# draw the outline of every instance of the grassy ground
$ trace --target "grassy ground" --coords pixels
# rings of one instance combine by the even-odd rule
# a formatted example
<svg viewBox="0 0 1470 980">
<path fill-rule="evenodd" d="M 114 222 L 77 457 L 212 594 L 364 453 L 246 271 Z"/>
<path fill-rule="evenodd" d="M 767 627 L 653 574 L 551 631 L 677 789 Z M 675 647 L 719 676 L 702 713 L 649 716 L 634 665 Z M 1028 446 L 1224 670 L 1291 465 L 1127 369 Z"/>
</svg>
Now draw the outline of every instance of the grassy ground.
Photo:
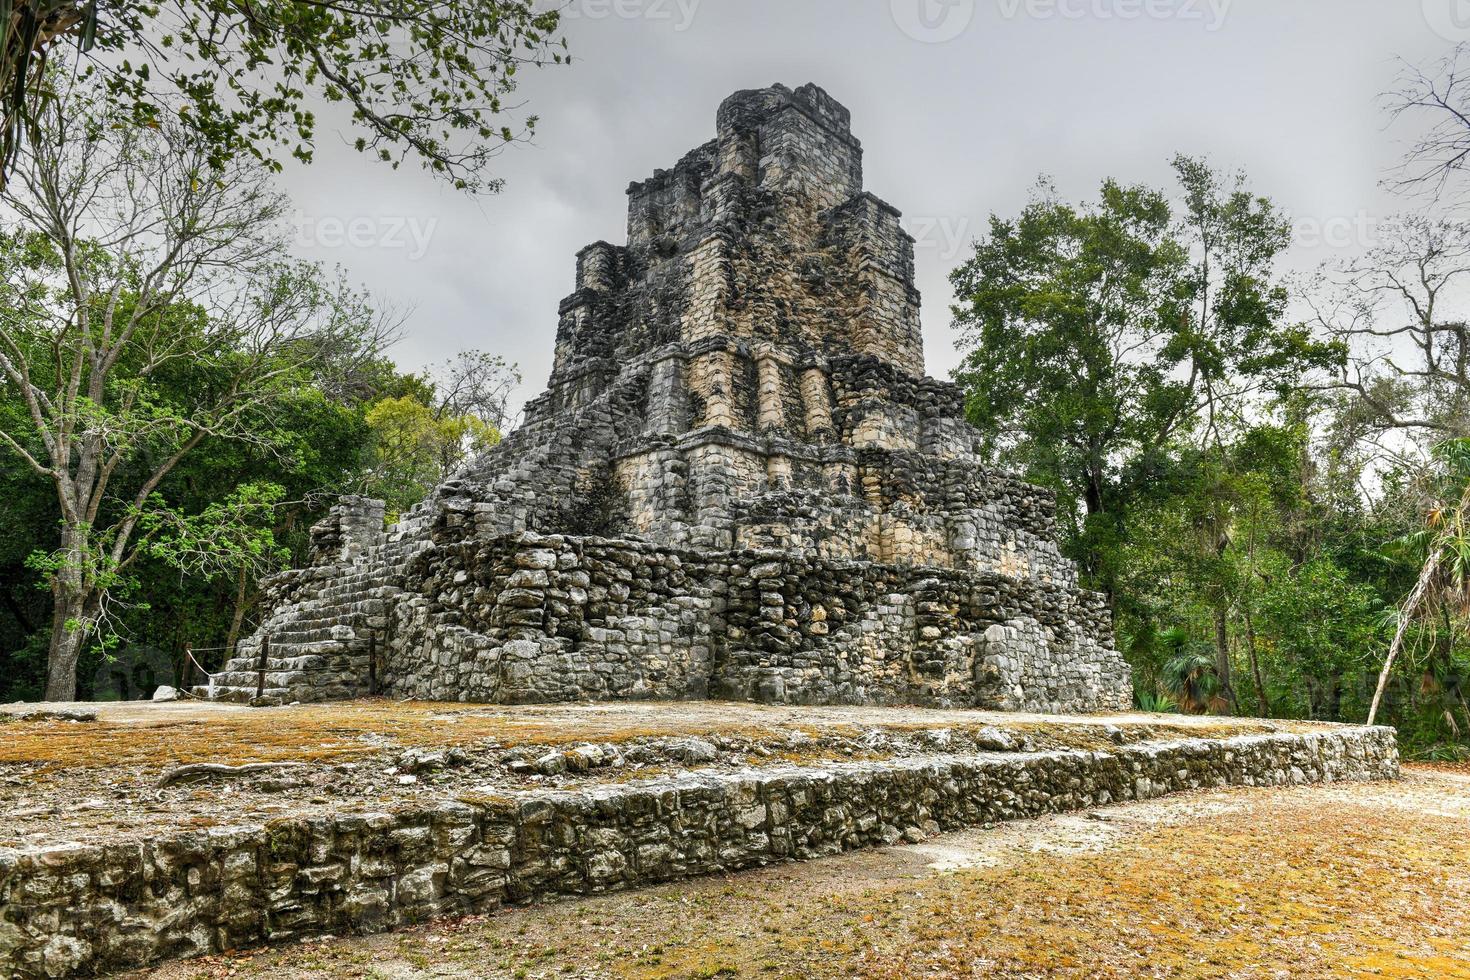
<svg viewBox="0 0 1470 980">
<path fill-rule="evenodd" d="M 330 940 L 263 953 L 174 964 L 144 976 L 152 979 L 329 977 L 683 978 L 1158 977 L 1468 977 L 1470 969 L 1470 768 L 1410 767 L 1401 783 L 1206 792 L 952 835 L 916 846 L 857 853 L 834 859 L 442 923 L 397 936 Z"/>
</svg>

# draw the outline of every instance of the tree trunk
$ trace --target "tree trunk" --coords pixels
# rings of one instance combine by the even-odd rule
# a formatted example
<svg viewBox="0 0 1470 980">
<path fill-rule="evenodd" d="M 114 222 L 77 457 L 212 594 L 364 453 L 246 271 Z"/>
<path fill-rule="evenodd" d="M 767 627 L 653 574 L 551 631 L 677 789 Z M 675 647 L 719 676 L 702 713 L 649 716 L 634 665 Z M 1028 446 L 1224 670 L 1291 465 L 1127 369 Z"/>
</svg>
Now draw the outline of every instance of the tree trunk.
<svg viewBox="0 0 1470 980">
<path fill-rule="evenodd" d="M 77 666 L 87 638 L 85 599 L 63 586 L 55 590 L 55 598 L 51 642 L 48 655 L 47 680 L 45 694 L 45 701 L 75 701 L 77 692 Z"/>
<path fill-rule="evenodd" d="M 1341 706 L 1342 684 L 1342 674 L 1334 671 L 1327 678 L 1325 684 L 1327 692 L 1325 711 L 1321 716 L 1322 720 L 1335 721 L 1342 721 Z"/>
<path fill-rule="evenodd" d="M 1258 698 L 1258 710 L 1261 717 L 1271 717 L 1271 707 L 1265 690 L 1256 647 L 1256 637 L 1251 614 L 1248 610 L 1245 615 L 1246 636 L 1247 648 L 1255 691 Z"/>
<path fill-rule="evenodd" d="M 1102 478 L 1098 469 L 1090 466 L 1086 476 L 1086 483 L 1084 491 L 1084 500 L 1087 516 L 1094 516 L 1104 513 L 1104 508 Z"/>
<path fill-rule="evenodd" d="M 96 606 L 86 571 L 90 544 L 84 531 L 71 527 L 62 527 L 61 551 L 66 555 L 64 564 L 53 573 L 51 590 L 53 598 L 53 619 L 47 666 L 46 701 L 75 701 L 77 696 L 77 671 L 79 660 L 94 625 Z"/>
<path fill-rule="evenodd" d="M 1084 528 L 1090 520 L 1105 515 L 1112 521 L 1112 515 L 1106 513 L 1103 473 L 1100 464 L 1089 464 L 1085 473 L 1083 499 L 1086 518 Z M 1117 585 L 1111 568 L 1105 568 L 1100 553 L 1090 549 L 1085 561 L 1085 568 L 1092 580 L 1092 586 L 1103 593 L 1110 612 L 1116 617 Z"/>
<path fill-rule="evenodd" d="M 1238 706 L 1233 687 L 1232 667 L 1230 663 L 1228 630 L 1225 607 L 1219 606 L 1214 609 L 1214 620 L 1216 644 L 1216 672 L 1219 683 L 1218 697 L 1224 701 L 1232 713 L 1238 713 Z"/>
<path fill-rule="evenodd" d="M 1435 546 L 1420 573 L 1415 586 L 1399 611 L 1399 621 L 1384 666 L 1380 674 L 1366 723 L 1371 726 L 1375 724 L 1395 661 L 1405 639 L 1407 631 L 1421 604 L 1430 590 L 1440 567 L 1441 555 Z"/>
<path fill-rule="evenodd" d="M 225 645 L 223 659 L 227 660 L 234 655 L 235 647 L 238 642 L 246 609 L 247 589 L 249 579 L 246 568 L 242 565 L 237 574 L 237 589 L 231 623 Z"/>
<path fill-rule="evenodd" d="M 0 597 L 22 631 L 26 634 L 37 632 L 38 624 L 32 621 L 24 608 L 16 597 L 15 590 L 20 587 L 19 581 L 7 580 L 0 584 Z"/>
</svg>

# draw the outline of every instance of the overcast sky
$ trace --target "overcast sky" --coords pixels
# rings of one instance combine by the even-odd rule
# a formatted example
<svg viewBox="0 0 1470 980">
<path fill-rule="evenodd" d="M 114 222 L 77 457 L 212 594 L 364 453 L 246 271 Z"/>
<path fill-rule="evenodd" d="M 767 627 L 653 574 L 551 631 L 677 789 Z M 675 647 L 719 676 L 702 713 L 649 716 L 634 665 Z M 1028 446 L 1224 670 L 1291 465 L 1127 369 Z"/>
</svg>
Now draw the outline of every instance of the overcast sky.
<svg viewBox="0 0 1470 980">
<path fill-rule="evenodd" d="M 955 364 L 947 275 L 991 213 L 1015 214 L 1040 174 L 1049 174 L 1068 199 L 1091 196 L 1105 176 L 1168 186 L 1170 156 L 1182 150 L 1249 173 L 1254 186 L 1291 213 L 1301 233 L 1291 262 L 1302 270 L 1361 246 L 1375 222 L 1407 206 L 1378 186 L 1411 133 L 1390 127 L 1377 98 L 1400 72 L 1400 58 L 1425 65 L 1470 37 L 1470 0 L 574 0 L 565 26 L 575 63 L 525 75 L 520 91 L 541 119 L 536 142 L 501 155 L 496 172 L 508 182 L 501 195 L 475 198 L 449 190 L 416 170 L 392 171 L 348 150 L 336 134 L 324 134 L 316 164 L 288 170 L 284 183 L 301 211 L 300 255 L 342 265 L 350 277 L 413 314 L 395 357 L 407 368 L 431 365 L 470 347 L 504 355 L 524 368 L 523 400 L 542 390 L 550 365 L 558 301 L 573 288 L 574 252 L 594 240 L 625 241 L 625 188 L 713 136 L 717 104 L 737 88 L 816 82 L 851 109 L 854 132 L 865 144 L 867 188 L 898 207 L 916 238 L 929 372 L 944 378 Z M 357 219 L 358 245 L 330 241 L 337 225 Z"/>
</svg>

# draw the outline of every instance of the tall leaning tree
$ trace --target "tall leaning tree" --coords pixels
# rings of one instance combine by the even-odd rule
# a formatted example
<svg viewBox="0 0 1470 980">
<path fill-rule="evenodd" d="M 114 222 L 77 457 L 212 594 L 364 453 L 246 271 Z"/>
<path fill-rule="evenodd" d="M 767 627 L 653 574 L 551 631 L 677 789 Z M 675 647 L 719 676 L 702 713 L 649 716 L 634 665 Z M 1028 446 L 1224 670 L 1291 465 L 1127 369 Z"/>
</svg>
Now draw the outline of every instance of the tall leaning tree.
<svg viewBox="0 0 1470 980">
<path fill-rule="evenodd" d="M 59 49 L 67 45 L 80 54 L 79 70 L 103 79 L 113 104 L 141 124 L 175 118 L 205 146 L 212 166 L 244 152 L 274 166 L 281 152 L 309 162 L 318 129 L 317 107 L 331 104 L 345 107 L 354 125 L 356 148 L 395 166 L 412 159 L 461 188 L 495 192 L 502 183 L 488 173 L 489 162 L 504 146 L 528 138 L 537 122 L 515 99 L 518 72 L 527 67 L 568 62 L 556 7 L 529 0 L 155 0 L 0 0 L 0 187 L 30 122 L 36 119 Z"/>
<path fill-rule="evenodd" d="M 148 528 L 166 526 L 158 487 L 188 454 L 211 438 L 273 443 L 272 409 L 346 347 L 371 346 L 378 323 L 359 297 L 312 266 L 284 261 L 285 202 L 272 191 L 263 166 L 244 160 L 216 169 L 191 134 L 168 122 L 156 129 L 128 125 L 108 116 L 106 104 L 63 92 L 50 99 L 19 156 L 10 184 L 0 196 L 0 378 L 24 406 L 24 421 L 0 430 L 0 448 L 51 482 L 60 514 L 60 548 L 33 563 L 46 576 L 54 604 L 45 695 L 49 701 L 75 698 L 78 657 L 108 629 L 109 607 L 148 546 Z M 164 381 L 185 368 L 197 382 L 186 387 Z"/>
</svg>

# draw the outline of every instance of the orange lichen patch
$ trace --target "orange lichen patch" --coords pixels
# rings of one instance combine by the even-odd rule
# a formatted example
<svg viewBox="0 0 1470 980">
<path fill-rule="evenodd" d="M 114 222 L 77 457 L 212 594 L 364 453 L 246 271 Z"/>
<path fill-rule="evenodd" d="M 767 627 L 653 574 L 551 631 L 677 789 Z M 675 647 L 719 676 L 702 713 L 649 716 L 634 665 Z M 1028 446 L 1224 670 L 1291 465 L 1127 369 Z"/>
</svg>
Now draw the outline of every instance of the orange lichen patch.
<svg viewBox="0 0 1470 980">
<path fill-rule="evenodd" d="M 622 963 L 608 975 L 644 979 L 692 977 L 715 963 L 752 975 L 910 980 L 923 977 L 1106 977 L 1337 976 L 1470 977 L 1470 901 L 1470 844 L 1462 821 L 1374 805 L 1332 803 L 1327 821 L 1319 793 L 1292 790 L 1289 803 L 1262 802 L 1225 815 L 1148 832 L 1095 854 L 1026 853 L 996 868 L 905 880 L 825 900 L 795 895 L 795 903 L 750 894 L 706 906 L 712 920 L 736 916 L 755 933 L 741 946 L 709 942 L 720 927 L 694 920 L 687 942 L 665 944 L 655 963 Z M 1391 785 L 1362 789 L 1368 794 L 1391 791 Z M 756 901 L 742 916 L 737 906 Z"/>
<path fill-rule="evenodd" d="M 888 979 L 926 976 L 1258 976 L 1284 970 L 1294 976 L 1363 975 L 1470 977 L 1470 904 L 1445 898 L 1465 894 L 1470 881 L 1470 846 L 1462 821 L 1355 805 L 1333 806 L 1331 820 L 1305 800 L 1272 812 L 1255 812 L 1159 831 L 1103 854 L 1064 858 L 1035 854 L 1004 870 L 962 874 L 940 881 L 915 904 L 886 916 L 859 976 Z"/>
<path fill-rule="evenodd" d="M 461 747 L 490 742 L 506 747 L 529 744 L 554 746 L 585 742 L 621 742 L 638 738 L 720 734 L 758 738 L 770 736 L 768 729 L 746 725 L 714 724 L 703 718 L 682 719 L 675 713 L 656 713 L 640 725 L 625 714 L 601 716 L 591 712 L 570 722 L 555 715 L 471 706 L 370 700 L 346 703 L 233 712 L 206 720 L 192 717 L 135 723 L 102 721 L 83 724 L 52 721 L 9 723 L 0 742 L 0 764 L 28 764 L 53 768 L 166 767 L 207 761 L 235 765 L 253 762 L 340 762 L 394 748 Z"/>
<path fill-rule="evenodd" d="M 1314 728 L 1309 724 L 1295 724 L 1290 722 L 1241 720 L 1218 724 L 1181 724 L 1166 722 L 1147 724 L 1122 724 L 1114 726 L 1123 742 L 1166 741 L 1193 738 L 1227 738 L 1246 735 L 1307 732 Z M 1008 731 L 1032 737 L 1045 747 L 1103 750 L 1118 744 L 1103 726 L 1057 725 L 1044 722 L 1020 722 L 1005 726 Z"/>
</svg>

